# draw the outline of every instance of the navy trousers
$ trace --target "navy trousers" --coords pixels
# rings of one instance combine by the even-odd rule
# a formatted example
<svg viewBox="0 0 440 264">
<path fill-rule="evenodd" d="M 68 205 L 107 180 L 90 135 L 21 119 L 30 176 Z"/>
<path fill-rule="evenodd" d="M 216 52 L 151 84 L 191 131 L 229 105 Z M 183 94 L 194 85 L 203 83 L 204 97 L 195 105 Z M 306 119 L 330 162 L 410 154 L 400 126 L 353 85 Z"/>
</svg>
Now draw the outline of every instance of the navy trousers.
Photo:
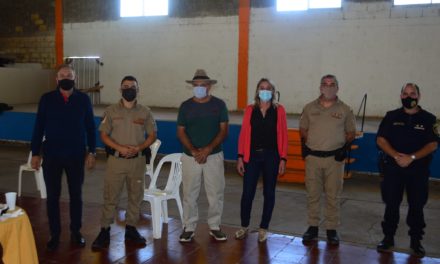
<svg viewBox="0 0 440 264">
<path fill-rule="evenodd" d="M 275 191 L 280 159 L 278 152 L 275 150 L 265 150 L 261 151 L 251 151 L 249 163 L 245 163 L 245 173 L 243 179 L 243 190 L 241 200 L 241 224 L 244 228 L 249 226 L 251 212 L 253 200 L 255 196 L 256 188 L 259 176 L 263 174 L 263 191 L 264 199 L 263 210 L 260 227 L 266 229 L 268 228 L 275 202 Z"/>
<path fill-rule="evenodd" d="M 45 157 L 42 164 L 45 183 L 47 191 L 47 213 L 51 235 L 55 237 L 60 235 L 61 231 L 60 209 L 59 200 L 61 192 L 61 183 L 63 171 L 65 171 L 67 178 L 68 189 L 70 198 L 70 232 L 79 232 L 82 220 L 82 187 L 84 180 L 84 157 L 72 159 L 72 158 L 52 158 Z"/>
<path fill-rule="evenodd" d="M 395 164 L 387 164 L 384 168 L 384 178 L 381 184 L 381 188 L 382 198 L 386 206 L 385 209 L 384 219 L 382 223 L 383 232 L 385 236 L 394 236 L 398 226 L 400 216 L 399 215 L 399 210 L 403 197 L 404 192 L 406 191 L 408 206 L 408 210 L 406 222 L 409 227 L 409 235 L 412 239 L 421 240 L 424 234 L 424 228 L 426 227 L 423 210 L 428 198 L 429 172 L 429 168 L 414 168 L 410 169 L 406 168 L 402 168 Z"/>
</svg>

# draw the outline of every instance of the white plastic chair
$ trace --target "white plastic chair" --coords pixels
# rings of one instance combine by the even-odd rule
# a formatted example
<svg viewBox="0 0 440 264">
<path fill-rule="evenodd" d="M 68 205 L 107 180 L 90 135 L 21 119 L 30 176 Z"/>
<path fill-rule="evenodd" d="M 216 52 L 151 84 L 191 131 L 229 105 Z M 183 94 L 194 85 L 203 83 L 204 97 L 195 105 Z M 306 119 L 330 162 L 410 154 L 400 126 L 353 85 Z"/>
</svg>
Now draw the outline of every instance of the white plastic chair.
<svg viewBox="0 0 440 264">
<path fill-rule="evenodd" d="M 146 164 L 146 171 L 145 176 L 149 176 L 150 178 L 150 183 L 154 173 L 154 162 L 159 149 L 161 145 L 161 141 L 159 139 L 155 139 L 157 140 L 152 144 L 150 146 L 151 151 L 151 155 L 149 164 Z"/>
<path fill-rule="evenodd" d="M 183 223 L 183 213 L 182 204 L 180 196 L 180 185 L 182 181 L 182 176 L 181 153 L 175 153 L 164 156 L 160 161 L 153 175 L 149 188 L 145 190 L 143 200 L 149 202 L 151 206 L 151 214 L 153 225 L 153 237 L 160 240 L 162 232 L 162 221 L 168 224 L 168 217 L 167 200 L 173 199 L 176 200 L 182 223 Z M 165 162 L 170 162 L 171 165 L 166 186 L 163 190 L 156 188 L 156 183 L 162 167 Z"/>
<path fill-rule="evenodd" d="M 23 171 L 35 172 L 34 173 L 35 179 L 37 186 L 37 188 L 40 192 L 42 200 L 47 198 L 46 188 L 43 175 L 43 169 L 40 165 L 40 169 L 38 170 L 33 169 L 31 165 L 32 153 L 30 151 L 27 162 L 28 163 L 20 165 L 19 169 L 19 173 L 18 178 L 19 176 L 18 187 L 18 194 L 19 198 L 21 195 L 22 177 Z"/>
</svg>

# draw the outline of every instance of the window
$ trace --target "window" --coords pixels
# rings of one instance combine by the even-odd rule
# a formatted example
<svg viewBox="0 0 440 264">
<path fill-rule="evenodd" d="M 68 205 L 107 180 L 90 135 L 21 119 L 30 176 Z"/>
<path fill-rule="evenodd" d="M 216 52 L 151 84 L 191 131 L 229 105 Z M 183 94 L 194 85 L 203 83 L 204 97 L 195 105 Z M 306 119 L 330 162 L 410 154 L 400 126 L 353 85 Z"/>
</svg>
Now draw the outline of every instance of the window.
<svg viewBox="0 0 440 264">
<path fill-rule="evenodd" d="M 310 9 L 329 8 L 340 8 L 342 0 L 277 0 L 277 11 L 297 11 Z"/>
<path fill-rule="evenodd" d="M 64 58 L 64 63 L 69 64 L 73 67 L 76 73 L 76 83 L 78 89 L 85 89 L 100 85 L 99 84 L 99 72 L 100 68 L 103 64 L 101 61 L 99 56 L 70 56 Z"/>
<path fill-rule="evenodd" d="M 73 67 L 76 73 L 76 88 L 84 92 L 89 95 L 91 102 L 95 105 L 100 103 L 100 90 L 104 87 L 100 83 L 100 79 L 99 74 L 100 68 L 103 64 L 99 56 L 70 56 L 64 58 L 64 63 L 69 64 Z"/>
<path fill-rule="evenodd" d="M 394 0 L 394 5 L 409 5 L 426 4 L 431 4 L 440 3 L 440 0 Z"/>
<path fill-rule="evenodd" d="M 120 17 L 129 17 L 150 16 L 164 16 L 168 15 L 168 0 L 120 0 Z"/>
</svg>

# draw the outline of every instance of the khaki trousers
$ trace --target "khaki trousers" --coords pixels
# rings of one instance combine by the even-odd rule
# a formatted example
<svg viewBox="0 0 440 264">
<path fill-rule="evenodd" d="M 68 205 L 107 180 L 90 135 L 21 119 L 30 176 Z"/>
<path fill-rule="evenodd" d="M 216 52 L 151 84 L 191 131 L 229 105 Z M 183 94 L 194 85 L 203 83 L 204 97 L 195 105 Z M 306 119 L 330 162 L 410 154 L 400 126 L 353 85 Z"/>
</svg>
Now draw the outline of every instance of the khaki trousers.
<svg viewBox="0 0 440 264">
<path fill-rule="evenodd" d="M 109 156 L 107 162 L 107 167 L 104 182 L 104 202 L 101 219 L 101 227 L 107 227 L 113 223 L 117 206 L 125 183 L 127 187 L 128 201 L 126 216 L 126 224 L 129 225 L 135 226 L 139 220 L 140 206 L 143 199 L 144 190 L 145 172 L 146 167 L 145 156 L 140 156 L 136 158 L 130 159 L 117 158 L 113 156 Z"/>
<path fill-rule="evenodd" d="M 325 158 L 308 155 L 306 158 L 305 166 L 306 172 L 305 182 L 306 186 L 308 203 L 308 226 L 319 226 L 320 220 L 320 199 L 323 192 L 325 195 L 325 209 L 324 213 L 326 229 L 336 229 L 340 223 L 340 196 L 342 191 L 343 183 L 344 163 L 342 162 L 335 161 L 334 156 L 326 157 Z"/>
<path fill-rule="evenodd" d="M 208 225 L 211 230 L 219 230 L 220 226 L 223 208 L 225 180 L 224 175 L 224 162 L 223 151 L 215 154 L 209 155 L 205 164 L 198 164 L 193 157 L 183 153 L 181 158 L 183 175 L 183 209 L 184 227 L 186 231 L 195 231 L 199 217 L 198 212 L 198 206 L 197 202 L 200 192 L 202 177 L 203 179 L 209 205 L 208 214 Z"/>
</svg>

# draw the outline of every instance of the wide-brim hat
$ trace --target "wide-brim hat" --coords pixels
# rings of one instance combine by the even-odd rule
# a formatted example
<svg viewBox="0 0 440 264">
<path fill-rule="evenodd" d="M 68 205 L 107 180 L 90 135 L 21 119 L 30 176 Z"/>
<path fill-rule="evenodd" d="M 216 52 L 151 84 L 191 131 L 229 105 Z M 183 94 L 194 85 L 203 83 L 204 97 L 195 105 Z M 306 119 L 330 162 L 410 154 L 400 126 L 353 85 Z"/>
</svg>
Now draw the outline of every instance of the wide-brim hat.
<svg viewBox="0 0 440 264">
<path fill-rule="evenodd" d="M 186 80 L 187 83 L 192 83 L 197 80 L 201 80 L 209 82 L 212 84 L 218 83 L 217 82 L 217 80 L 211 79 L 208 76 L 205 70 L 203 69 L 197 69 L 192 80 Z"/>
</svg>

